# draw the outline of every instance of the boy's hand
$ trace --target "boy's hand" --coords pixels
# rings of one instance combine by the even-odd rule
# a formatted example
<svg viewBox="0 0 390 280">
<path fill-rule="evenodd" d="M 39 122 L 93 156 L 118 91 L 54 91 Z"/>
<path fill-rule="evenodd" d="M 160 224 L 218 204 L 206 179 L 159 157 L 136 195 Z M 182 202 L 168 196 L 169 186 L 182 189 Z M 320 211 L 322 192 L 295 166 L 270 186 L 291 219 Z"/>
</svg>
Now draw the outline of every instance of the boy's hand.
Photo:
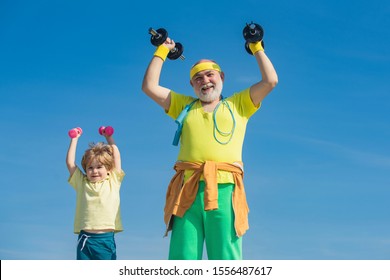
<svg viewBox="0 0 390 280">
<path fill-rule="evenodd" d="M 114 131 L 113 127 L 109 126 L 106 127 L 102 126 L 99 129 L 99 134 L 104 136 L 107 137 L 112 136 L 114 132 Z"/>
<path fill-rule="evenodd" d="M 68 133 L 69 137 L 73 139 L 74 138 L 79 138 L 82 134 L 83 131 L 82 130 L 80 127 L 75 127 L 77 128 L 74 128 L 70 130 L 69 131 Z"/>
</svg>

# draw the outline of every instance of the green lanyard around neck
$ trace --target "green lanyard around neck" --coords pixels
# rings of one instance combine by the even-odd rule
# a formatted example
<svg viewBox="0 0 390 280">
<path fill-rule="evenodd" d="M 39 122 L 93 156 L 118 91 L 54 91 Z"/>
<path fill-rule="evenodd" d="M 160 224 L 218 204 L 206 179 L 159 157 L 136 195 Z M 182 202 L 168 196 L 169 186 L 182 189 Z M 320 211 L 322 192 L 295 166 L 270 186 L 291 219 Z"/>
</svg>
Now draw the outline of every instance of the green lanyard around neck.
<svg viewBox="0 0 390 280">
<path fill-rule="evenodd" d="M 214 125 L 213 134 L 215 140 L 220 144 L 224 145 L 228 144 L 231 140 L 235 131 L 236 123 L 234 115 L 227 101 L 222 97 L 221 101 L 218 103 L 213 112 L 213 121 Z M 225 132 L 219 129 L 216 117 L 216 114 L 221 104 L 228 108 L 229 111 L 232 119 L 233 124 L 231 130 L 227 132 Z M 217 136 L 217 133 L 222 136 L 224 137 L 228 137 L 230 138 L 226 141 L 220 141 Z"/>
<path fill-rule="evenodd" d="M 214 139 L 220 144 L 224 145 L 228 144 L 231 140 L 235 131 L 236 123 L 234 115 L 228 103 L 221 95 L 221 100 L 217 105 L 213 111 L 213 121 L 214 125 L 213 132 Z M 216 118 L 216 114 L 221 104 L 222 104 L 227 107 L 229 111 L 232 118 L 233 124 L 231 130 L 227 132 L 225 132 L 219 129 L 218 124 Z M 178 146 L 179 140 L 181 136 L 184 121 L 189 111 L 194 103 L 200 99 L 194 99 L 190 104 L 186 105 L 175 121 L 178 125 L 174 138 L 172 145 L 177 146 Z M 228 137 L 230 138 L 226 141 L 220 141 L 217 136 L 217 133 L 224 137 Z"/>
</svg>

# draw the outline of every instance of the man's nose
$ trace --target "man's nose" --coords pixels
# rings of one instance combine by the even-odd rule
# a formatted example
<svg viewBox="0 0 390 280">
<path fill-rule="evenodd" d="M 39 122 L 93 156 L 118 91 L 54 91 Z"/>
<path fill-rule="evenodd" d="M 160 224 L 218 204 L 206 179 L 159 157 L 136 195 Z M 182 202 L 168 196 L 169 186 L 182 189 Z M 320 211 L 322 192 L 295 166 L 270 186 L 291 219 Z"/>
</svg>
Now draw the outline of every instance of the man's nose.
<svg viewBox="0 0 390 280">
<path fill-rule="evenodd" d="M 202 77 L 202 84 L 207 84 L 209 81 L 209 79 L 206 75 Z"/>
</svg>

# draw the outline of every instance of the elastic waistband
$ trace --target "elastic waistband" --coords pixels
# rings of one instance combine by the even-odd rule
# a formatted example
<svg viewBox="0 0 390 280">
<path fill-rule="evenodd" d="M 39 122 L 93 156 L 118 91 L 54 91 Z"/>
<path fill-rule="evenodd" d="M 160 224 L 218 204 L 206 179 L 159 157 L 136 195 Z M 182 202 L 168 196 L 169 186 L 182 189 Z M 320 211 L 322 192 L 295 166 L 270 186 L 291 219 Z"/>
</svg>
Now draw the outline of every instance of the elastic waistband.
<svg viewBox="0 0 390 280">
<path fill-rule="evenodd" d="M 89 237 L 90 238 L 105 238 L 114 236 L 115 233 L 113 232 L 96 233 L 92 233 L 81 230 L 79 234 L 79 236 L 81 236 L 85 235 Z"/>
</svg>

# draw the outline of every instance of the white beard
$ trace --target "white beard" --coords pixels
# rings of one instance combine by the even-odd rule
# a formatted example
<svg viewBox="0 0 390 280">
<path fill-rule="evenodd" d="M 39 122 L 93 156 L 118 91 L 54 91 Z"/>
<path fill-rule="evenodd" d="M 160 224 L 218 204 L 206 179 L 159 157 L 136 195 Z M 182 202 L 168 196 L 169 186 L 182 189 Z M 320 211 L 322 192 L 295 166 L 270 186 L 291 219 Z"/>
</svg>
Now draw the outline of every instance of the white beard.
<svg viewBox="0 0 390 280">
<path fill-rule="evenodd" d="M 200 100 L 207 103 L 210 103 L 216 100 L 219 100 L 222 92 L 223 87 L 223 83 L 224 82 L 220 81 L 215 84 L 209 83 L 201 88 L 199 91 L 195 91 L 195 93 Z M 212 86 L 212 91 L 206 93 L 202 93 L 204 89 L 208 90 L 208 88 L 211 88 Z"/>
</svg>

